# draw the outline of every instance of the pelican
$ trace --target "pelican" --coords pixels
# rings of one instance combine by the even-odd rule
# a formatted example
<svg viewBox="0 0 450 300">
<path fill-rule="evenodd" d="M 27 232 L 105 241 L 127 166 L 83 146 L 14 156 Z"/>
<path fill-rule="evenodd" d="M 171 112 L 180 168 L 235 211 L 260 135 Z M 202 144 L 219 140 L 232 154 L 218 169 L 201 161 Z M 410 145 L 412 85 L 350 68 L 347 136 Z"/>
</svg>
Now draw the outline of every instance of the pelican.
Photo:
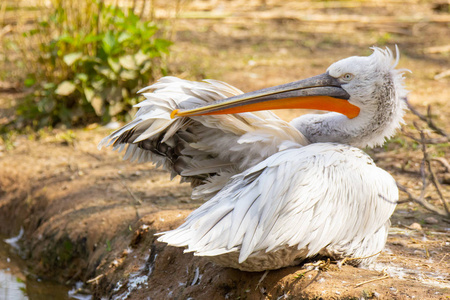
<svg viewBox="0 0 450 300">
<path fill-rule="evenodd" d="M 192 198 L 207 201 L 188 216 L 183 224 L 175 230 L 159 233 L 158 240 L 199 256 L 206 256 L 218 264 L 246 271 L 262 271 L 295 265 L 308 258 L 321 255 L 336 258 L 354 258 L 353 264 L 363 266 L 371 264 L 384 247 L 390 225 L 390 218 L 398 200 L 398 190 L 394 179 L 385 171 L 377 167 L 371 158 L 359 148 L 378 146 L 393 135 L 403 121 L 406 92 L 403 85 L 403 70 L 396 69 L 400 53 L 396 46 L 396 59 L 389 48 L 383 49 L 374 47 L 371 56 L 345 58 L 332 64 L 324 74 L 298 81 L 245 94 L 236 88 L 223 82 L 212 80 L 194 82 L 171 77 L 164 77 L 154 84 L 141 90 L 146 99 L 137 105 L 139 109 L 133 121 L 114 132 L 100 142 L 99 147 L 113 145 L 114 150 L 125 151 L 124 159 L 141 162 L 152 162 L 171 172 L 172 178 L 178 175 L 193 185 Z M 306 114 L 287 123 L 268 110 L 280 108 L 304 108 L 331 111 L 324 114 Z"/>
</svg>

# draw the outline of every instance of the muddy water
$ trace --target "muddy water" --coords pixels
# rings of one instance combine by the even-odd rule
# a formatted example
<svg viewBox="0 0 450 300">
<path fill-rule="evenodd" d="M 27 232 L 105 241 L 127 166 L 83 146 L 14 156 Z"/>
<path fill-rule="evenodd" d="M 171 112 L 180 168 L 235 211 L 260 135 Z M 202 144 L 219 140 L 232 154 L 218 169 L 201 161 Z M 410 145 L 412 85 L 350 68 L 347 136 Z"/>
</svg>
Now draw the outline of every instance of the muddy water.
<svg viewBox="0 0 450 300">
<path fill-rule="evenodd" d="M 5 242 L 5 237 L 0 236 L 0 300 L 23 300 L 27 299 L 32 300 L 55 300 L 78 299 L 90 299 L 90 297 L 77 297 L 76 295 L 72 296 L 71 288 L 60 284 L 44 281 L 33 275 L 28 273 L 22 259 L 16 254 L 17 250 L 12 246 Z"/>
</svg>

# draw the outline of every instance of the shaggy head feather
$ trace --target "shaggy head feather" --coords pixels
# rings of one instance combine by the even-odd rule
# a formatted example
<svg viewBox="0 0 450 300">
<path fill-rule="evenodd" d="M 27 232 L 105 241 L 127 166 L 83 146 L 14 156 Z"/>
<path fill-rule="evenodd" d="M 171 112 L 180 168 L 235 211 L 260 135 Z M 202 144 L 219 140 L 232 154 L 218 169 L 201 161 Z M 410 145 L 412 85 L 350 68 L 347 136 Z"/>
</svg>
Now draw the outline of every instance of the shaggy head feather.
<svg viewBox="0 0 450 300">
<path fill-rule="evenodd" d="M 292 124 L 297 128 L 312 142 L 337 142 L 359 147 L 382 145 L 386 139 L 392 137 L 403 122 L 404 111 L 406 107 L 405 100 L 407 94 L 403 82 L 405 69 L 396 69 L 399 59 L 398 47 L 395 59 L 392 51 L 388 48 L 384 49 L 373 47 L 373 54 L 365 57 L 355 56 L 341 60 L 331 65 L 327 71 L 329 75 L 338 79 L 342 87 L 350 96 L 349 102 L 360 108 L 360 114 L 353 119 L 349 119 L 345 116 L 335 113 L 320 115 L 307 115 L 293 120 Z"/>
</svg>

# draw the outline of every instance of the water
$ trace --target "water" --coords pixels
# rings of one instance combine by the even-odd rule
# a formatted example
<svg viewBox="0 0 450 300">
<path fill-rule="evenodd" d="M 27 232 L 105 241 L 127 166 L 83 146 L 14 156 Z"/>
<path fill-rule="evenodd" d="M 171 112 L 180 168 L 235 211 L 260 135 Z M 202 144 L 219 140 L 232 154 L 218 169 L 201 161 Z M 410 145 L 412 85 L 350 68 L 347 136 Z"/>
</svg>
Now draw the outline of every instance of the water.
<svg viewBox="0 0 450 300">
<path fill-rule="evenodd" d="M 6 299 L 4 300 L 10 299 L 19 300 L 30 299 L 26 295 L 26 285 L 22 280 L 10 273 L 8 273 L 8 269 L 6 270 L 0 270 L 0 299 Z"/>
<path fill-rule="evenodd" d="M 7 244 L 4 237 L 0 236 L 0 300 L 58 300 L 81 299 L 90 299 L 90 296 L 72 295 L 70 287 L 57 283 L 42 280 L 27 272 L 24 262 L 17 254 L 17 242 L 20 238 L 20 235 L 15 238 L 9 239 Z"/>
<path fill-rule="evenodd" d="M 56 283 L 54 283 L 37 280 L 27 277 L 23 281 L 21 278 L 24 274 L 13 274 L 7 269 L 5 270 L 0 270 L 0 300 L 55 300 L 78 299 L 68 296 L 69 288 Z"/>
</svg>

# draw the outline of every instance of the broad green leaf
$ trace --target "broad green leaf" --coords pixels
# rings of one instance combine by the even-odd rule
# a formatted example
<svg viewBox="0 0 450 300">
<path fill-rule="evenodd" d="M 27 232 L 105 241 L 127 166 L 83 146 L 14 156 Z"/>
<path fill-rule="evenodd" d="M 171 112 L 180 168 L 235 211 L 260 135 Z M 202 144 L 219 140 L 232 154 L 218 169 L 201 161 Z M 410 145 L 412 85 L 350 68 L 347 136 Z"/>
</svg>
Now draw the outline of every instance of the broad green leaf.
<svg viewBox="0 0 450 300">
<path fill-rule="evenodd" d="M 98 91 L 102 91 L 104 87 L 105 83 L 105 80 L 103 79 L 99 80 L 97 80 L 92 82 L 92 86 L 98 93 Z"/>
<path fill-rule="evenodd" d="M 103 112 L 104 102 L 103 98 L 97 95 L 96 95 L 91 99 L 90 103 L 94 110 L 97 116 L 101 116 Z"/>
<path fill-rule="evenodd" d="M 109 112 L 111 116 L 114 116 L 120 113 L 123 109 L 123 104 L 121 102 L 117 101 L 118 102 L 112 102 L 109 108 Z"/>
<path fill-rule="evenodd" d="M 34 85 L 36 81 L 34 78 L 31 78 L 29 77 L 25 79 L 24 84 L 26 87 L 30 87 Z"/>
<path fill-rule="evenodd" d="M 142 37 L 142 39 L 146 41 L 150 39 L 150 38 L 154 36 L 158 29 L 157 26 L 147 26 L 141 31 Z"/>
<path fill-rule="evenodd" d="M 38 23 L 39 25 L 40 26 L 45 28 L 49 26 L 49 23 L 46 21 L 42 21 Z"/>
<path fill-rule="evenodd" d="M 149 60 L 145 62 L 143 66 L 142 65 L 139 71 L 141 74 L 145 74 L 146 73 L 151 69 L 152 65 L 151 60 Z"/>
<path fill-rule="evenodd" d="M 118 42 L 121 43 L 131 38 L 132 36 L 128 33 L 126 32 L 122 32 L 118 38 Z"/>
<path fill-rule="evenodd" d="M 114 59 L 111 57 L 109 57 L 107 58 L 108 64 L 112 70 L 116 73 L 118 73 L 120 71 L 121 67 L 119 63 L 118 59 Z"/>
<path fill-rule="evenodd" d="M 43 101 L 43 110 L 46 112 L 50 112 L 54 109 L 56 105 L 56 101 L 52 100 L 53 99 L 43 98 L 48 101 Z"/>
<path fill-rule="evenodd" d="M 161 56 L 161 52 L 153 48 L 151 49 L 147 52 L 146 53 L 152 58 L 162 57 Z"/>
<path fill-rule="evenodd" d="M 53 83 L 45 83 L 42 85 L 43 89 L 47 90 L 55 88 L 56 85 Z"/>
<path fill-rule="evenodd" d="M 26 37 L 35 35 L 41 32 L 39 31 L 41 30 L 35 29 L 31 29 L 33 30 L 29 30 L 29 31 L 24 33 L 23 35 Z"/>
<path fill-rule="evenodd" d="M 63 82 L 59 84 L 55 91 L 55 94 L 63 96 L 67 96 L 73 93 L 76 89 L 76 85 L 73 83 L 69 81 L 63 81 Z"/>
<path fill-rule="evenodd" d="M 75 115 L 73 110 L 70 110 L 66 107 L 64 106 L 60 108 L 59 113 L 58 115 L 62 122 L 67 125 L 70 125 L 71 120 L 74 116 Z"/>
<path fill-rule="evenodd" d="M 106 54 L 111 54 L 114 47 L 115 47 L 116 43 L 115 37 L 112 31 L 108 31 L 105 35 L 102 40 L 103 48 Z"/>
<path fill-rule="evenodd" d="M 88 80 L 88 75 L 84 73 L 77 73 L 76 76 L 76 78 L 83 82 L 87 82 Z"/>
<path fill-rule="evenodd" d="M 102 60 L 100 58 L 92 56 L 86 55 L 84 55 L 81 59 L 82 61 L 87 62 L 94 62 L 100 64 L 102 63 Z"/>
<path fill-rule="evenodd" d="M 103 75 L 110 80 L 114 81 L 115 79 L 116 81 L 117 77 L 116 75 L 110 68 L 102 66 L 96 66 L 94 67 L 96 71 Z"/>
<path fill-rule="evenodd" d="M 57 39 L 59 41 L 65 42 L 71 44 L 73 44 L 75 42 L 74 38 L 68 35 L 68 34 L 64 34 Z"/>
<path fill-rule="evenodd" d="M 44 112 L 51 112 L 54 108 L 56 103 L 54 102 L 57 102 L 52 99 L 50 99 L 46 97 L 45 97 L 40 100 L 42 101 L 39 101 L 38 106 L 39 111 Z"/>
<path fill-rule="evenodd" d="M 137 66 L 141 66 L 143 63 L 149 59 L 150 59 L 150 56 L 145 54 L 140 50 L 140 51 L 135 54 L 134 57 L 135 61 L 137 65 Z"/>
<path fill-rule="evenodd" d="M 124 55 L 126 56 L 122 56 L 119 58 L 119 62 L 122 67 L 129 70 L 136 70 L 137 68 L 137 66 L 133 57 L 134 56 L 128 55 Z"/>
<path fill-rule="evenodd" d="M 95 95 L 95 93 L 93 89 L 91 88 L 86 87 L 85 89 L 84 87 L 84 93 L 87 101 L 90 102 L 91 102 Z"/>
<path fill-rule="evenodd" d="M 129 93 L 128 89 L 124 88 L 122 88 L 122 98 L 125 99 L 129 98 Z"/>
<path fill-rule="evenodd" d="M 131 10 L 130 9 L 127 17 L 126 20 L 128 24 L 134 24 L 139 25 L 137 24 L 141 23 L 139 16 L 138 16 Z"/>
<path fill-rule="evenodd" d="M 84 38 L 82 41 L 83 44 L 89 44 L 93 42 L 96 42 L 102 40 L 103 36 L 102 35 L 98 35 L 90 34 L 85 37 Z"/>
<path fill-rule="evenodd" d="M 168 54 L 169 52 L 169 48 L 172 44 L 172 42 L 164 39 L 155 39 L 155 46 L 158 51 Z"/>
<path fill-rule="evenodd" d="M 80 59 L 83 55 L 81 52 L 76 52 L 68 54 L 63 57 L 64 62 L 69 66 L 70 66 L 75 62 Z"/>
<path fill-rule="evenodd" d="M 120 78 L 123 80 L 133 80 L 137 78 L 138 77 L 138 73 L 136 71 L 128 70 L 122 70 L 120 73 Z"/>
</svg>

